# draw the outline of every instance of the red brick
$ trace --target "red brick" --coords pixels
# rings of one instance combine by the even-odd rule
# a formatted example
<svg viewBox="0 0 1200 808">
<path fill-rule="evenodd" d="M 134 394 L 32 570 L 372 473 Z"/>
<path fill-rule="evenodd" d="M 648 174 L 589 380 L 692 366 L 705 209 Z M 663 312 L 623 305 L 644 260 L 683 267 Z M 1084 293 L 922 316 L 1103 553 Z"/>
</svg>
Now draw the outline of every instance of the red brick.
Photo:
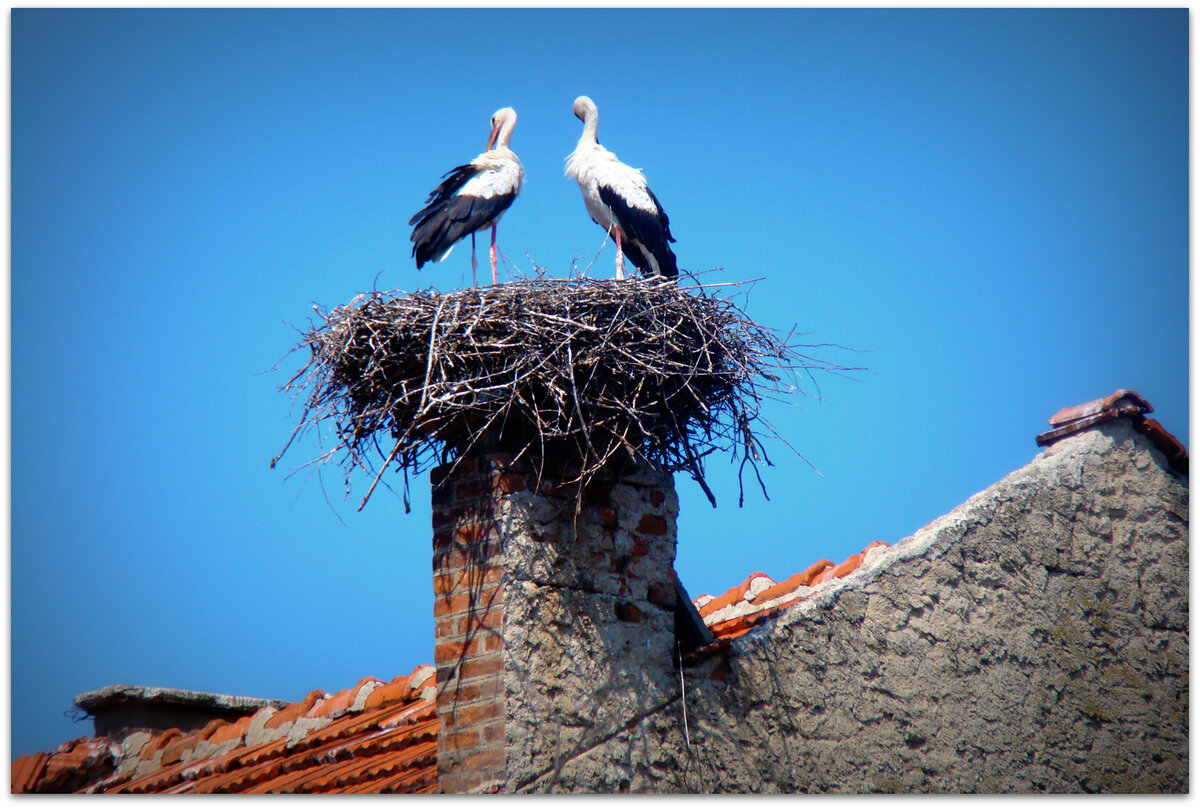
<svg viewBox="0 0 1200 808">
<path fill-rule="evenodd" d="M 472 606 L 473 602 L 469 595 L 464 593 L 457 595 L 446 595 L 435 597 L 434 610 L 435 617 L 437 617 L 467 610 Z"/>
<path fill-rule="evenodd" d="M 478 463 L 474 458 L 464 457 L 437 467 L 431 470 L 430 474 L 431 484 L 437 485 L 451 476 L 451 471 L 453 468 L 453 478 L 460 479 L 470 476 L 478 472 Z"/>
<path fill-rule="evenodd" d="M 481 523 L 472 523 L 460 524 L 455 531 L 455 540 L 468 544 L 476 545 L 484 543 L 487 539 L 496 535 L 495 524 Z"/>
<path fill-rule="evenodd" d="M 474 499 L 480 497 L 484 492 L 484 487 L 482 482 L 478 477 L 460 482 L 459 481 L 456 491 L 456 499 L 461 500 Z"/>
<path fill-rule="evenodd" d="M 432 542 L 432 546 L 435 552 L 440 549 L 453 545 L 453 540 L 454 522 L 449 522 L 439 527 L 435 527 L 433 531 Z"/>
<path fill-rule="evenodd" d="M 671 584 L 655 583 L 649 585 L 648 589 L 647 598 L 650 602 L 663 608 L 669 610 L 674 610 L 677 604 L 677 597 L 675 587 Z"/>
<path fill-rule="evenodd" d="M 502 472 L 494 475 L 491 484 L 492 490 L 497 493 L 508 494 L 525 491 L 531 489 L 530 482 L 525 475 L 511 472 Z"/>
<path fill-rule="evenodd" d="M 472 727 L 464 727 L 451 732 L 443 728 L 439 734 L 444 748 L 449 751 L 463 750 L 470 749 L 479 745 L 481 740 L 479 729 Z"/>
<path fill-rule="evenodd" d="M 474 727 L 484 722 L 501 717 L 502 712 L 498 701 L 494 700 L 473 705 L 461 706 L 454 706 L 452 701 L 450 708 L 438 712 L 443 727 L 450 729 L 464 729 Z"/>
<path fill-rule="evenodd" d="M 434 655 L 434 661 L 436 665 L 457 660 L 464 656 L 464 646 L 462 642 L 448 641 L 442 641 L 436 644 Z"/>
<path fill-rule="evenodd" d="M 499 674 L 503 668 L 503 661 L 500 653 L 490 653 L 468 659 L 462 663 L 459 669 L 460 680 L 466 680 L 478 677 L 490 676 Z"/>
<path fill-rule="evenodd" d="M 435 595 L 444 595 L 455 592 L 458 589 L 464 574 L 448 572 L 433 575 L 433 590 Z"/>
<path fill-rule="evenodd" d="M 481 618 L 492 611 L 498 611 L 503 601 L 503 588 L 499 586 L 486 586 L 475 592 L 459 590 L 463 594 L 435 597 L 434 619 L 449 617 L 456 619 Z"/>
<path fill-rule="evenodd" d="M 640 609 L 633 603 L 626 601 L 616 603 L 614 611 L 617 618 L 625 622 L 638 623 L 642 621 L 643 615 Z"/>
<path fill-rule="evenodd" d="M 481 653 L 500 651 L 503 646 L 503 640 L 500 636 L 492 634 L 480 634 L 467 641 L 442 640 L 436 644 L 434 658 L 436 664 L 462 658 L 469 658 Z"/>
<path fill-rule="evenodd" d="M 665 495 L 660 491 L 656 490 L 651 492 L 650 499 L 651 505 L 654 507 L 660 507 L 665 500 Z"/>
<path fill-rule="evenodd" d="M 491 561 L 498 554 L 498 550 L 494 550 L 490 547 L 476 547 L 462 548 L 456 547 L 435 553 L 433 568 L 435 572 L 443 570 L 452 571 L 479 569 L 489 566 Z M 494 545 L 497 549 L 499 545 L 497 541 Z"/>
<path fill-rule="evenodd" d="M 600 511 L 600 517 L 602 526 L 606 528 L 614 528 L 617 524 L 617 516 L 615 510 L 612 508 L 602 508 Z"/>
<path fill-rule="evenodd" d="M 458 522 L 477 522 L 486 521 L 494 511 L 491 507 L 480 507 L 479 503 L 456 501 L 442 507 L 434 508 L 431 519 L 432 527 L 436 530 Z"/>
<path fill-rule="evenodd" d="M 635 537 L 633 546 L 630 552 L 631 556 L 644 556 L 648 554 L 649 550 L 649 544 L 648 540 L 642 537 Z"/>
<path fill-rule="evenodd" d="M 649 535 L 666 535 L 668 531 L 668 527 L 665 519 L 661 516 L 653 514 L 645 514 L 641 519 L 636 529 L 638 532 Z"/>
<path fill-rule="evenodd" d="M 484 750 L 469 756 L 460 762 L 459 766 L 461 770 L 472 770 L 481 772 L 496 768 L 503 768 L 506 764 L 505 748 L 501 745 L 485 746 Z"/>
<path fill-rule="evenodd" d="M 498 677 L 485 680 L 480 680 L 460 685 L 455 692 L 456 698 L 464 702 L 497 697 L 501 691 L 501 686 Z"/>
<path fill-rule="evenodd" d="M 440 638 L 464 636 L 469 632 L 478 631 L 499 630 L 503 622 L 503 615 L 500 609 L 491 609 L 484 612 L 459 616 L 445 616 L 436 621 L 436 636 Z"/>
</svg>

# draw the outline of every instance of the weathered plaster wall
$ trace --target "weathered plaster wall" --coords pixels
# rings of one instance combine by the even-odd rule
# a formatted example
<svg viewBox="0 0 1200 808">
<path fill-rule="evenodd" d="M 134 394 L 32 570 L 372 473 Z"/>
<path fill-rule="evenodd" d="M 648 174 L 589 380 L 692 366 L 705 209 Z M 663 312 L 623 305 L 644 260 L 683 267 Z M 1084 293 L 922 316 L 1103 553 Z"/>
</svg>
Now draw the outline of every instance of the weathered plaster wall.
<svg viewBox="0 0 1200 808">
<path fill-rule="evenodd" d="M 509 711 L 507 727 L 508 790 L 613 792 L 644 789 L 651 782 L 643 753 L 648 726 L 638 720 L 674 698 L 679 684 L 670 662 L 674 655 L 674 590 L 672 572 L 675 555 L 678 503 L 671 476 L 640 469 L 611 484 L 593 485 L 584 510 L 575 518 L 573 501 L 524 492 L 507 501 L 508 571 L 512 586 L 506 591 L 505 682 Z"/>
<path fill-rule="evenodd" d="M 728 653 L 688 669 L 686 701 L 690 748 L 684 740 L 678 701 L 648 719 L 645 736 L 662 742 L 641 752 L 656 761 L 651 789 L 668 791 L 991 792 L 1178 792 L 1188 789 L 1188 480 L 1168 470 L 1161 454 L 1123 419 L 1061 441 L 1018 470 L 854 573 L 738 641 Z"/>
</svg>

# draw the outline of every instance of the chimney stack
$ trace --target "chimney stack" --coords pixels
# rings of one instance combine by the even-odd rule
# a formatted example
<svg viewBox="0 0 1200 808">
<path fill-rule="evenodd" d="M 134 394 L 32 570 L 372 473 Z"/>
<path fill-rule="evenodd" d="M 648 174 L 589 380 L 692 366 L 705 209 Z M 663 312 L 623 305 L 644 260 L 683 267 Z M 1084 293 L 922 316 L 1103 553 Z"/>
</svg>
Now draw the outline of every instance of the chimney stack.
<svg viewBox="0 0 1200 808">
<path fill-rule="evenodd" d="M 671 475 L 642 466 L 603 470 L 584 489 L 563 482 L 573 476 L 558 468 L 541 474 L 526 460 L 514 461 L 511 453 L 495 452 L 465 458 L 433 470 L 433 558 L 439 734 L 439 784 L 444 793 L 579 791 L 598 792 L 638 791 L 646 762 L 630 748 L 646 749 L 650 729 L 642 720 L 679 696 L 675 623 L 677 599 L 674 572 L 678 502 Z"/>
</svg>

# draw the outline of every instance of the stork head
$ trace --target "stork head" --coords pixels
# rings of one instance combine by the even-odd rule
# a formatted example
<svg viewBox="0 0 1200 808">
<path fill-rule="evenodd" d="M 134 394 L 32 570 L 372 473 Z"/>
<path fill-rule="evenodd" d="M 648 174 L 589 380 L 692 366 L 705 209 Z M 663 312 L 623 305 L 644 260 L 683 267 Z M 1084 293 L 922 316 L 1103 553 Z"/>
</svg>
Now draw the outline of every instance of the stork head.
<svg viewBox="0 0 1200 808">
<path fill-rule="evenodd" d="M 582 121 L 586 121 L 589 116 L 596 117 L 598 113 L 595 103 L 587 96 L 579 96 L 573 103 L 573 114 Z"/>
<path fill-rule="evenodd" d="M 507 148 L 517 117 L 515 110 L 509 106 L 498 110 L 492 115 L 490 124 L 491 128 L 486 150 L 491 150 L 495 144 Z"/>
</svg>

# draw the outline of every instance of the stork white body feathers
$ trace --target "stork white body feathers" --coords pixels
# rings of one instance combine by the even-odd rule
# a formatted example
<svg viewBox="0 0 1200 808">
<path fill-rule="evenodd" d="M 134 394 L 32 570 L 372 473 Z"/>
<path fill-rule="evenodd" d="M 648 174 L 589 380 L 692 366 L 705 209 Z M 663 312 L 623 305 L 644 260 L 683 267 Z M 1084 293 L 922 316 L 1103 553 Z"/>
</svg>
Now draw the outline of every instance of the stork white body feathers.
<svg viewBox="0 0 1200 808">
<path fill-rule="evenodd" d="M 524 171 L 522 165 L 514 152 L 507 148 L 498 147 L 480 155 L 469 164 L 475 173 L 459 190 L 457 194 L 489 199 L 495 197 L 516 197 L 524 181 Z M 501 211 L 497 219 L 504 213 Z"/>
<path fill-rule="evenodd" d="M 597 137 L 598 113 L 595 104 L 584 95 L 575 101 L 574 112 L 584 123 L 584 130 L 574 151 L 567 157 L 565 175 L 578 182 L 589 217 L 614 237 L 617 247 L 617 276 L 623 277 L 623 252 L 647 276 L 676 277 L 678 272 L 675 257 L 667 243 L 674 241 L 669 229 L 669 218 L 648 185 L 641 171 L 622 162 L 610 151 L 599 144 Z"/>
<path fill-rule="evenodd" d="M 574 152 L 567 158 L 566 175 L 576 180 L 580 187 L 585 206 L 592 220 L 608 231 L 619 225 L 613 210 L 602 201 L 599 188 L 604 185 L 626 200 L 631 206 L 656 216 L 658 208 L 648 191 L 646 180 L 641 171 L 619 161 L 615 154 L 596 143 L 589 144 L 581 140 Z"/>
</svg>

